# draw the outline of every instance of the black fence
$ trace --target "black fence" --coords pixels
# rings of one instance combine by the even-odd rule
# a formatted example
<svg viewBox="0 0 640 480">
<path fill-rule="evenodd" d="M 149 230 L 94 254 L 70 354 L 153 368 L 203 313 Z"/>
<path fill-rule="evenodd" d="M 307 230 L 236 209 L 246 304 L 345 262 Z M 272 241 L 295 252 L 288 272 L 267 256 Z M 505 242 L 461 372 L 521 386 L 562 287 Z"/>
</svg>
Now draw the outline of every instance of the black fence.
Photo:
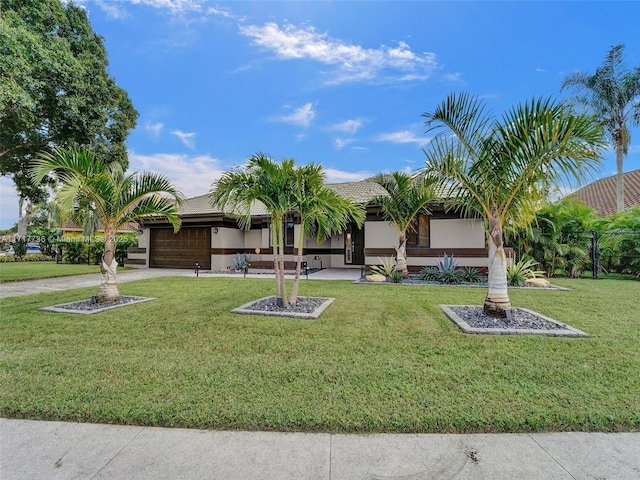
<svg viewBox="0 0 640 480">
<path fill-rule="evenodd" d="M 594 279 L 605 278 L 619 278 L 640 280 L 640 232 L 628 231 L 612 231 L 600 232 L 591 231 L 587 232 L 572 232 L 561 235 L 561 244 L 563 248 L 561 263 L 563 267 L 560 272 L 572 277 L 587 276 Z"/>
</svg>

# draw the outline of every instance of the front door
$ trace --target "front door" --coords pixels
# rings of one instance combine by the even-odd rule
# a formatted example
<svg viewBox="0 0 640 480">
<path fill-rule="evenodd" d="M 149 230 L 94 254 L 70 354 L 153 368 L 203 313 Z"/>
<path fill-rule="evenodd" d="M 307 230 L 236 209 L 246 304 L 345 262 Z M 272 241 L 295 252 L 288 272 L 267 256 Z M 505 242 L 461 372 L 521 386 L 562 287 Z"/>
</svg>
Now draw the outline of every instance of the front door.
<svg viewBox="0 0 640 480">
<path fill-rule="evenodd" d="M 345 265 L 364 265 L 365 261 L 364 252 L 364 229 L 359 229 L 356 224 L 353 223 L 348 225 L 345 235 Z"/>
</svg>

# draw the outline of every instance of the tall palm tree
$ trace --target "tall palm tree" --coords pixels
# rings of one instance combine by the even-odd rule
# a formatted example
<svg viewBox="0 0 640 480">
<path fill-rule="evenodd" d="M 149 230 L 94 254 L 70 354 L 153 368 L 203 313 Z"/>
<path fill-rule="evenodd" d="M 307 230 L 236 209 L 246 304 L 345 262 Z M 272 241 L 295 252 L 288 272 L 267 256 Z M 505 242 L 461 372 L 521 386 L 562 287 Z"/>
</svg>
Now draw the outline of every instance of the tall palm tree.
<svg viewBox="0 0 640 480">
<path fill-rule="evenodd" d="M 565 78 L 561 88 L 574 87 L 578 94 L 573 100 L 591 110 L 605 125 L 616 153 L 617 176 L 616 183 L 617 212 L 624 210 L 624 189 L 623 158 L 627 154 L 631 138 L 628 126 L 629 122 L 636 126 L 640 125 L 640 66 L 630 71 L 623 65 L 623 57 L 624 45 L 620 44 L 612 47 L 608 53 L 602 66 L 596 69 L 595 74 L 575 73 Z"/>
<path fill-rule="evenodd" d="M 288 305 L 288 301 L 285 288 L 284 271 L 284 217 L 291 210 L 293 203 L 293 189 L 296 181 L 294 159 L 285 159 L 279 164 L 263 153 L 258 153 L 251 156 L 245 165 L 240 169 L 225 172 L 215 184 L 210 194 L 209 198 L 212 205 L 222 209 L 228 208 L 238 216 L 238 221 L 241 228 L 249 229 L 251 225 L 251 207 L 257 202 L 261 202 L 271 216 L 272 228 L 272 237 L 274 253 L 274 266 L 278 299 L 284 306 Z"/>
<path fill-rule="evenodd" d="M 97 218 L 104 231 L 105 244 L 101 265 L 103 281 L 96 297 L 97 302 L 114 302 L 119 298 L 116 275 L 117 263 L 115 256 L 116 237 L 117 231 L 127 224 L 151 215 L 164 216 L 173 226 L 175 231 L 179 230 L 180 224 L 178 205 L 182 198 L 181 194 L 164 176 L 152 173 L 132 174 L 126 175 L 118 161 L 107 166 L 89 150 L 72 148 L 68 150 L 58 148 L 49 153 L 43 153 L 36 158 L 30 171 L 30 175 L 34 184 L 38 184 L 46 177 L 51 174 L 62 184 L 54 199 L 62 209 L 70 213 L 73 221 L 80 226 L 86 221 L 89 214 Z"/>
<path fill-rule="evenodd" d="M 295 277 L 289 300 L 289 304 L 295 304 L 297 300 L 305 237 L 316 236 L 318 243 L 320 243 L 333 234 L 344 232 L 349 222 L 354 221 L 360 228 L 364 222 L 366 214 L 364 206 L 355 204 L 324 185 L 325 173 L 322 165 L 309 164 L 295 169 L 296 176 L 292 209 L 298 213 L 300 221 L 300 226 L 296 242 L 297 250 L 297 257 Z"/>
<path fill-rule="evenodd" d="M 506 263 L 503 241 L 503 229 L 506 222 L 530 224 L 533 213 L 550 188 L 574 179 L 579 183 L 600 164 L 600 151 L 607 142 L 602 125 L 589 116 L 572 114 L 568 109 L 550 100 L 536 99 L 513 108 L 504 114 L 500 122 L 484 110 L 486 105 L 479 99 L 464 93 L 451 95 L 432 112 L 423 114 L 428 132 L 436 130 L 437 134 L 424 151 L 427 160 L 422 172 L 429 177 L 438 179 L 446 198 L 452 198 L 454 207 L 461 208 L 469 214 L 480 214 L 485 219 L 489 249 L 488 268 L 489 287 L 484 306 L 485 314 L 504 318 L 511 309 L 507 288 Z"/>
<path fill-rule="evenodd" d="M 406 253 L 407 233 L 413 227 L 413 223 L 418 214 L 429 214 L 428 204 L 435 199 L 435 194 L 432 180 L 423 176 L 413 176 L 397 171 L 390 174 L 379 174 L 372 179 L 386 190 L 387 195 L 379 195 L 372 202 L 381 206 L 383 218 L 389 221 L 396 228 L 398 235 L 398 247 L 395 246 L 397 269 L 403 276 L 408 277 L 407 257 Z"/>
</svg>

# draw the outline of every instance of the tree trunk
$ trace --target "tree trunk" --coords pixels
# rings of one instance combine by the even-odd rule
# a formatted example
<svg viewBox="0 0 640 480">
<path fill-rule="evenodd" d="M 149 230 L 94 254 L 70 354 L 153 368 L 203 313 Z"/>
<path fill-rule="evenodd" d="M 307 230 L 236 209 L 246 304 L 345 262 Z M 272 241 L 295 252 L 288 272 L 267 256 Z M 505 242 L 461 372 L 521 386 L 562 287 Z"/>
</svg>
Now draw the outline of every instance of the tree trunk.
<svg viewBox="0 0 640 480">
<path fill-rule="evenodd" d="M 23 238 L 27 236 L 28 228 L 29 221 L 33 211 L 33 205 L 30 203 L 27 204 L 26 210 L 23 215 L 22 209 L 23 205 L 23 200 L 21 196 L 19 199 L 19 217 L 17 235 L 19 238 Z"/>
<path fill-rule="evenodd" d="M 616 184 L 617 213 L 623 211 L 625 207 L 624 200 L 624 185 L 623 162 L 623 147 L 621 143 L 616 146 L 616 163 L 617 167 Z"/>
<path fill-rule="evenodd" d="M 408 278 L 408 269 L 406 259 L 406 238 L 404 234 L 399 235 L 399 247 L 395 247 L 396 253 L 396 258 L 397 270 L 404 278 Z"/>
<path fill-rule="evenodd" d="M 507 262 L 502 239 L 502 227 L 497 210 L 494 206 L 491 213 L 491 218 L 489 219 L 490 227 L 488 238 L 489 248 L 488 281 L 488 291 L 484 306 L 484 313 L 492 317 L 499 318 L 506 318 L 507 312 L 511 310 L 511 305 L 508 294 L 507 277 L 506 272 Z"/>
<path fill-rule="evenodd" d="M 297 304 L 298 293 L 300 277 L 303 254 L 304 230 L 302 222 L 301 221 L 300 227 L 300 231 L 298 239 L 296 268 L 294 280 L 290 297 L 289 298 L 289 303 L 293 305 Z"/>
<path fill-rule="evenodd" d="M 115 256 L 115 234 L 110 232 L 110 229 L 105 228 L 105 245 L 104 252 L 102 256 L 101 271 L 103 281 L 96 296 L 96 302 L 100 303 L 109 302 L 116 302 L 120 297 L 117 285 L 116 271 L 118 265 Z"/>
<path fill-rule="evenodd" d="M 285 273 L 284 266 L 284 237 L 283 235 L 284 231 L 282 218 L 274 220 L 274 267 L 275 271 L 278 296 L 281 300 L 283 306 L 287 306 L 288 304 L 284 274 Z"/>
</svg>

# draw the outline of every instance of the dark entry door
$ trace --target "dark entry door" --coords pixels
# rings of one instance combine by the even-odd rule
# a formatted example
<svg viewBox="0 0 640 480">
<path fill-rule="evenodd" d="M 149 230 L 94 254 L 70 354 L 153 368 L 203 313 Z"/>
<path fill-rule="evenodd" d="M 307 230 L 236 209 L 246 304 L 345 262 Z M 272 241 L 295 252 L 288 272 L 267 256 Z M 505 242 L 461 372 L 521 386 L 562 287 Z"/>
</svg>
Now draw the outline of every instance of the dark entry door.
<svg viewBox="0 0 640 480">
<path fill-rule="evenodd" d="M 351 235 L 351 263 L 348 262 L 349 255 L 345 251 L 345 263 L 353 265 L 364 265 L 365 261 L 364 250 L 364 229 L 359 229 L 356 224 L 349 224 L 347 228 L 347 236 L 345 239 L 345 248 L 347 248 L 348 243 L 348 235 Z"/>
</svg>

